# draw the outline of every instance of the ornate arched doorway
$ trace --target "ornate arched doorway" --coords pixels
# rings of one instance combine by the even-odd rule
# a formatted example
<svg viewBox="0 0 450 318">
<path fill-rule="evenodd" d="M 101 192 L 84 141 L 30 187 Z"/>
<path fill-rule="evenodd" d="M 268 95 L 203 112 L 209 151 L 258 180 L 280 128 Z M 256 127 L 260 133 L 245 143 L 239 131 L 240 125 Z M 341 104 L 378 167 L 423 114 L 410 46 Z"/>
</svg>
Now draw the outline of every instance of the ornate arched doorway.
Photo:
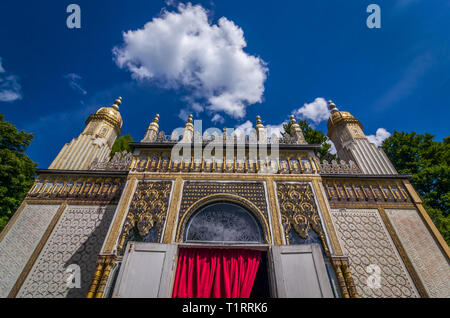
<svg viewBox="0 0 450 318">
<path fill-rule="evenodd" d="M 245 243 L 260 244 L 265 243 L 263 232 L 258 221 L 252 213 L 243 207 L 233 202 L 219 201 L 207 205 L 202 207 L 195 212 L 187 222 L 183 239 L 186 243 L 200 243 L 219 242 L 233 244 L 233 243 L 240 244 Z"/>
</svg>

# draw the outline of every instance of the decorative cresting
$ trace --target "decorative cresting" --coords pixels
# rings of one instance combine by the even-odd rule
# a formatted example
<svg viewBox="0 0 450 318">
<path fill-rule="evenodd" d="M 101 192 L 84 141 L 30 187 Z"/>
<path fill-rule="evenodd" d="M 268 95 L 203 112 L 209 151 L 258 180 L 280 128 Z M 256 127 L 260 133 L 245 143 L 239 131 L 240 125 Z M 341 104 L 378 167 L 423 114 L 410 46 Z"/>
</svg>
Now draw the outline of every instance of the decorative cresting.
<svg viewBox="0 0 450 318">
<path fill-rule="evenodd" d="M 327 160 L 323 160 L 323 164 L 320 164 L 321 172 L 323 174 L 362 174 L 362 172 L 355 162 L 351 160 L 347 163 L 341 159 L 339 163 L 335 160 L 332 160 L 331 165 Z"/>
<path fill-rule="evenodd" d="M 121 171 L 128 171 L 133 158 L 132 153 L 125 151 L 115 153 L 112 159 L 106 157 L 103 161 L 99 161 L 96 157 L 89 165 L 87 170 L 98 170 Z"/>
<path fill-rule="evenodd" d="M 245 149 L 244 157 L 233 156 L 232 158 L 226 157 L 226 151 L 219 157 L 213 150 L 212 158 L 202 157 L 197 159 L 192 156 L 179 160 L 172 158 L 170 151 L 158 151 L 146 150 L 133 157 L 129 170 L 132 172 L 152 172 L 163 173 L 167 172 L 202 173 L 244 173 L 248 174 L 253 173 L 259 173 L 268 167 L 268 158 L 254 157 L 249 153 L 249 149 Z M 281 151 L 279 154 L 277 174 L 315 174 L 321 172 L 321 167 L 316 157 L 305 151 Z M 95 162 L 90 169 L 97 170 L 102 170 L 103 163 L 99 163 Z"/>
<path fill-rule="evenodd" d="M 278 198 L 280 206 L 281 218 L 283 225 L 287 244 L 290 244 L 290 233 L 292 229 L 303 239 L 307 239 L 311 228 L 320 237 L 325 251 L 328 256 L 329 251 L 326 243 L 321 221 L 316 204 L 314 200 L 314 195 L 310 184 L 302 183 L 277 183 L 277 188 Z"/>
<path fill-rule="evenodd" d="M 260 223 L 263 230 L 266 241 L 270 244 L 272 243 L 264 186 L 262 182 L 195 182 L 187 181 L 184 185 L 180 207 L 176 237 L 177 242 L 181 241 L 187 222 L 193 214 L 201 208 L 215 202 L 229 202 L 236 203 L 244 207 L 252 213 Z"/>
<path fill-rule="evenodd" d="M 145 241 L 148 241 L 147 237 L 152 229 L 155 227 L 157 236 L 156 240 L 150 239 L 150 241 L 160 242 L 161 234 L 163 230 L 168 208 L 170 194 L 172 185 L 172 181 L 141 181 L 137 187 L 130 206 L 128 214 L 125 221 L 117 250 L 118 255 L 122 250 L 127 237 L 131 234 L 131 230 L 136 229 L 141 239 Z"/>
</svg>

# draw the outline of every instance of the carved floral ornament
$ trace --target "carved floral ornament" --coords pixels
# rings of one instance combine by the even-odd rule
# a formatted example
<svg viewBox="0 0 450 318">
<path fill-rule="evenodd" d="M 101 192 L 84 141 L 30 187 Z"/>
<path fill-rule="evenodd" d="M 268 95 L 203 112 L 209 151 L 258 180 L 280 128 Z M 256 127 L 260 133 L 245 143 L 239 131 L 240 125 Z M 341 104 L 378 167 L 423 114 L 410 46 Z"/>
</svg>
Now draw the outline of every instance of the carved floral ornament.
<svg viewBox="0 0 450 318">
<path fill-rule="evenodd" d="M 323 241 L 324 235 L 319 214 L 314 199 L 314 195 L 310 185 L 298 183 L 294 184 L 286 183 L 277 183 L 277 190 L 280 207 L 281 217 L 287 241 L 289 241 L 289 233 L 292 229 L 303 239 L 307 239 L 311 228 L 320 236 Z"/>
<path fill-rule="evenodd" d="M 143 237 L 147 236 L 152 228 L 156 226 L 158 233 L 158 240 L 159 240 L 163 229 L 166 217 L 170 194 L 172 183 L 171 181 L 163 181 L 159 182 L 140 182 L 138 185 L 131 203 L 127 217 L 124 224 L 121 239 L 119 246 L 119 251 L 121 250 L 126 238 L 132 229 L 136 228 L 140 236 Z"/>
</svg>

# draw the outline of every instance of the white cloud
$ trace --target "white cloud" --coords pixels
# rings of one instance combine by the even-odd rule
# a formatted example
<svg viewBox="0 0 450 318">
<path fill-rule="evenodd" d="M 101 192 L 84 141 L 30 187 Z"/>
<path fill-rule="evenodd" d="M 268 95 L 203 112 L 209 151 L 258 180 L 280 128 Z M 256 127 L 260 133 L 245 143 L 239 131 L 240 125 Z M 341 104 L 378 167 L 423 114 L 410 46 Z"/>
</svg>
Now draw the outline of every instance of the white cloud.
<svg viewBox="0 0 450 318">
<path fill-rule="evenodd" d="M 63 77 L 68 80 L 69 85 L 73 90 L 82 94 L 82 95 L 86 95 L 87 93 L 87 91 L 81 86 L 80 82 L 82 78 L 80 75 L 74 73 L 70 73 L 63 76 Z"/>
<path fill-rule="evenodd" d="M 239 135 L 244 134 L 248 136 L 253 132 L 255 131 L 254 123 L 253 123 L 249 120 L 248 120 L 242 124 L 237 126 L 234 128 L 236 133 L 236 135 L 241 136 Z M 282 137 L 281 133 L 284 132 L 283 123 L 282 123 L 278 125 L 265 125 L 267 137 L 271 137 L 273 133 L 274 134 L 279 137 Z"/>
<path fill-rule="evenodd" d="M 283 123 L 282 123 L 278 125 L 268 125 L 264 126 L 267 128 L 267 136 L 270 137 L 274 134 L 278 137 L 282 137 L 282 132 L 284 132 Z"/>
<path fill-rule="evenodd" d="M 224 123 L 224 119 L 221 115 L 217 114 L 215 114 L 211 120 L 212 122 L 217 123 L 222 123 L 222 124 Z"/>
<path fill-rule="evenodd" d="M 242 124 L 235 127 L 235 132 L 237 136 L 240 136 L 242 134 L 246 135 L 250 135 L 254 130 L 254 128 L 253 123 L 249 120 L 248 120 Z"/>
<path fill-rule="evenodd" d="M 203 104 L 213 113 L 223 112 L 235 118 L 244 118 L 247 105 L 262 102 L 265 82 L 268 70 L 265 63 L 261 58 L 247 54 L 243 49 L 247 46 L 243 30 L 225 17 L 220 18 L 216 24 L 210 24 L 208 20 L 208 13 L 201 5 L 179 4 L 176 12 L 170 12 L 164 9 L 160 16 L 145 24 L 143 28 L 136 30 L 131 30 L 123 33 L 123 46 L 113 48 L 114 60 L 119 67 L 130 71 L 134 79 L 141 80 L 151 80 L 168 89 L 187 88 L 190 92 L 190 100 Z"/>
<path fill-rule="evenodd" d="M 378 146 L 381 146 L 384 140 L 391 136 L 391 132 L 390 134 L 386 129 L 382 128 L 378 128 L 376 132 L 376 135 L 368 135 L 367 138 L 368 140 Z"/>
<path fill-rule="evenodd" d="M 301 118 L 308 119 L 312 121 L 316 124 L 318 124 L 323 121 L 328 119 L 330 115 L 330 112 L 328 108 L 328 105 L 324 98 L 318 97 L 311 103 L 304 104 L 303 106 L 293 112 L 295 116 L 300 116 Z"/>
<path fill-rule="evenodd" d="M 327 138 L 326 143 L 330 144 L 331 145 L 331 149 L 330 147 L 329 151 L 332 155 L 333 154 L 337 154 L 337 151 L 334 144 L 331 140 Z"/>
<path fill-rule="evenodd" d="M 19 83 L 19 77 L 15 75 L 8 74 L 2 65 L 2 60 L 0 57 L 0 102 L 12 102 L 17 100 L 22 99 L 21 85 Z"/>
</svg>

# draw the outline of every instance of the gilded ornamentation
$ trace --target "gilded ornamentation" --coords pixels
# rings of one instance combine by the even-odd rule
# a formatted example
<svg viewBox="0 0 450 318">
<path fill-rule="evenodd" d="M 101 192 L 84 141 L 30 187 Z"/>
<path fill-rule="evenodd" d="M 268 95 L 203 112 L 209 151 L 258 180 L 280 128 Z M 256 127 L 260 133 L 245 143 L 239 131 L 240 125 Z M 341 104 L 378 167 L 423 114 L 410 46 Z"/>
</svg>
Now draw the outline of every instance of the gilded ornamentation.
<svg viewBox="0 0 450 318">
<path fill-rule="evenodd" d="M 126 239 L 134 228 L 137 230 L 141 238 L 145 238 L 155 226 L 157 233 L 157 237 L 156 242 L 160 242 L 162 233 L 166 218 L 170 193 L 172 186 L 172 181 L 167 181 L 151 182 L 141 181 L 137 186 L 122 231 L 121 240 L 119 246 L 120 251 L 124 245 Z M 154 241 L 152 238 L 150 241 Z"/>
<path fill-rule="evenodd" d="M 267 242 L 271 243 L 271 236 L 268 219 L 268 215 L 265 192 L 264 186 L 262 182 L 226 182 L 222 183 L 218 182 L 201 182 L 186 181 L 182 193 L 182 197 L 179 214 L 179 219 L 178 223 L 176 240 L 180 241 L 187 221 L 192 214 L 199 208 L 211 202 L 222 200 L 226 200 L 234 202 L 246 207 L 251 211 L 260 222 L 264 232 Z"/>
<path fill-rule="evenodd" d="M 306 183 L 277 183 L 277 188 L 278 198 L 280 206 L 281 218 L 285 233 L 287 244 L 290 244 L 290 233 L 292 228 L 302 239 L 307 239 L 311 228 L 321 239 L 326 248 L 324 233 L 312 190 L 311 185 Z"/>
<path fill-rule="evenodd" d="M 381 183 L 377 181 L 344 180 L 340 179 L 336 180 L 331 180 L 327 179 L 322 182 L 327 192 L 329 203 L 340 202 L 361 202 L 382 203 L 386 202 L 391 203 L 411 203 L 411 198 L 407 195 L 407 191 L 405 187 L 397 181 L 384 181 Z"/>
</svg>

